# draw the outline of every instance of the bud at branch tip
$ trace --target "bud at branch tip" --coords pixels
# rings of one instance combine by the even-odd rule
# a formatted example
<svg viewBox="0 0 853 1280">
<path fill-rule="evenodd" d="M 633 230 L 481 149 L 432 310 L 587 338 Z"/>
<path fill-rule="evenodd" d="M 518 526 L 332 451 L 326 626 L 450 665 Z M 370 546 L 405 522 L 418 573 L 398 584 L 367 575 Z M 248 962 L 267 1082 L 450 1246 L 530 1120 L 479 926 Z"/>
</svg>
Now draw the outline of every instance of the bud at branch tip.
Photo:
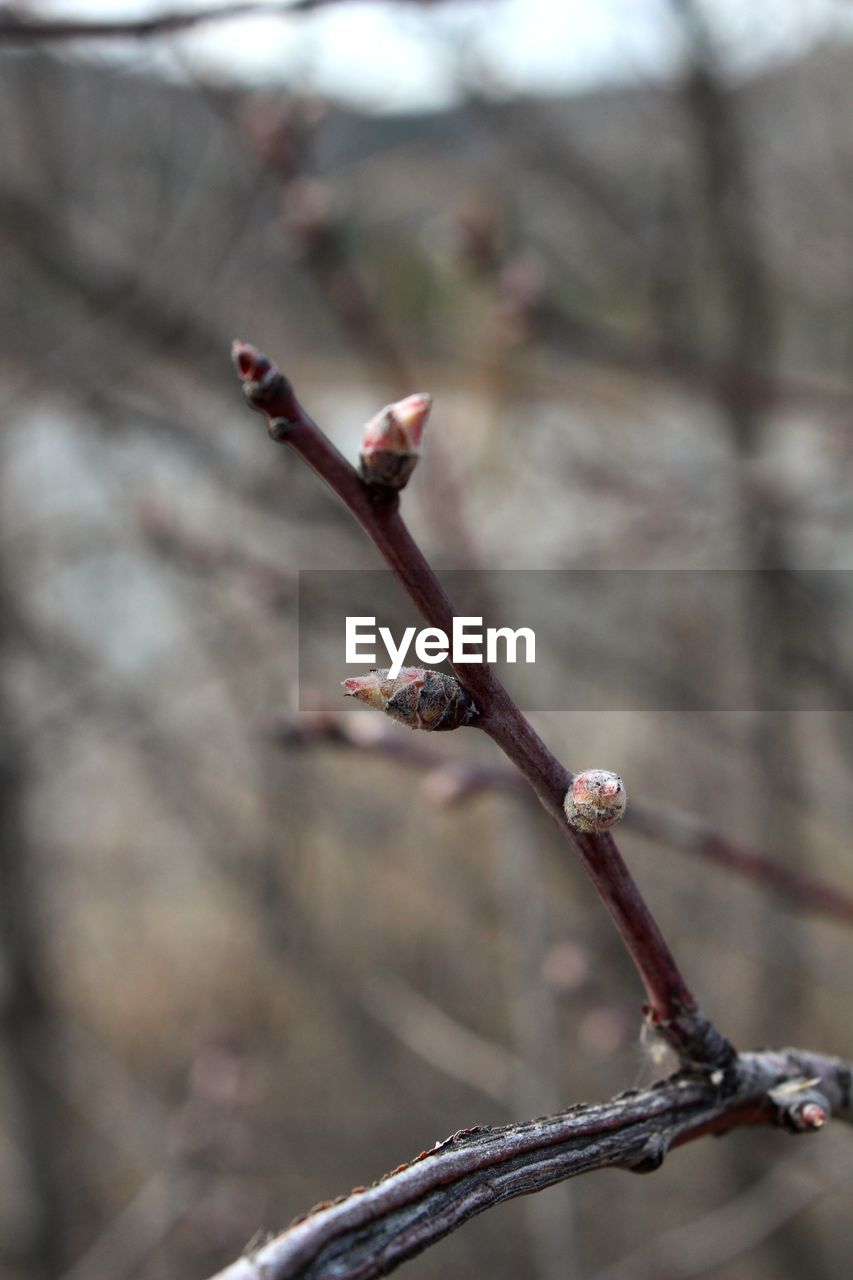
<svg viewBox="0 0 853 1280">
<path fill-rule="evenodd" d="M 272 366 L 268 358 L 255 347 L 240 340 L 233 340 L 231 350 L 232 362 L 242 382 L 253 382 L 261 380 L 270 370 Z"/>
<path fill-rule="evenodd" d="M 270 434 L 274 440 L 282 440 L 291 424 L 287 417 L 273 416 L 273 406 L 291 392 L 290 385 L 269 358 L 252 345 L 236 339 L 231 346 L 232 361 L 241 383 L 245 399 L 252 408 L 267 414 Z"/>
</svg>

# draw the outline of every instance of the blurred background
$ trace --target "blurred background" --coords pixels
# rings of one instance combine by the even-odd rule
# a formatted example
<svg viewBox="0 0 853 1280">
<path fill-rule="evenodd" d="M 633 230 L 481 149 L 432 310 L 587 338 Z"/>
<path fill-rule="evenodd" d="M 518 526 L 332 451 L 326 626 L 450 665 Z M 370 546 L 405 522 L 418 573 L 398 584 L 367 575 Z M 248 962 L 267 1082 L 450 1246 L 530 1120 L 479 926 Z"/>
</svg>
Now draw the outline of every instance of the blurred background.
<svg viewBox="0 0 853 1280">
<path fill-rule="evenodd" d="M 520 1119 L 649 1082 L 668 1068 L 640 1035 L 640 986 L 593 893 L 545 817 L 501 774 L 492 744 L 467 730 L 432 743 L 358 712 L 332 720 L 297 712 L 297 572 L 377 566 L 376 554 L 320 483 L 247 412 L 227 357 L 233 336 L 258 343 L 290 374 L 304 403 L 352 458 L 363 422 L 382 404 L 419 389 L 436 397 L 426 456 L 405 498 L 405 514 L 436 565 L 446 568 L 829 569 L 847 606 L 853 547 L 853 31 L 848 4 L 682 0 L 304 4 L 121 39 L 111 27 L 163 8 L 69 2 L 0 8 L 0 283 L 2 707 L 0 711 L 0 1274 L 9 1280 L 200 1280 L 238 1254 L 252 1236 L 382 1173 L 460 1127 Z M 623 849 L 704 1008 L 741 1048 L 790 1043 L 851 1055 L 850 644 L 827 601 L 800 599 L 780 572 L 760 575 L 760 623 L 734 620 L 719 651 L 720 678 L 741 680 L 748 712 L 539 712 L 535 724 L 568 766 L 616 768 L 653 813 L 624 827 Z M 853 1145 L 834 1128 L 811 1141 L 749 1131 L 679 1150 L 651 1180 L 606 1171 L 488 1213 L 408 1266 L 407 1275 L 576 1280 L 835 1280 L 849 1273 Z M 779 640 L 794 618 L 821 641 L 809 664 L 822 695 L 811 712 L 772 711 L 790 666 Z M 772 884 L 699 859 L 708 847 L 765 854 L 783 873 Z M 37 25 L 67 19 L 107 24 L 96 41 Z M 663 620 L 690 663 L 690 619 L 674 609 Z M 594 608 L 584 623 L 603 652 L 615 638 Z M 824 899 L 798 889 L 797 874 L 835 885 Z M 705 828 L 662 821 L 672 808 L 698 816 Z"/>
</svg>

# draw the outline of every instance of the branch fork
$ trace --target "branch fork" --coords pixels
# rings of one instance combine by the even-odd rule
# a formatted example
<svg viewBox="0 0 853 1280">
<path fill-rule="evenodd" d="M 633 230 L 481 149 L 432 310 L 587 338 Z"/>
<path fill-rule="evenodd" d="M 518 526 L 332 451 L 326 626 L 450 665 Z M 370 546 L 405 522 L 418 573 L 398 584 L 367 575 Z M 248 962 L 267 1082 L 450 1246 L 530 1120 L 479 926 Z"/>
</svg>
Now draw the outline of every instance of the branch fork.
<svg viewBox="0 0 853 1280">
<path fill-rule="evenodd" d="M 449 728 L 471 723 L 485 732 L 524 776 L 577 855 L 621 936 L 646 991 L 646 1021 L 677 1054 L 682 1069 L 649 1090 L 623 1094 L 607 1103 L 579 1106 L 557 1115 L 500 1129 L 478 1127 L 462 1131 L 366 1189 L 317 1208 L 286 1231 L 220 1274 L 217 1280 L 319 1280 L 323 1276 L 364 1280 L 384 1274 L 491 1205 L 593 1169 L 612 1165 L 645 1173 L 659 1167 L 669 1149 L 704 1135 L 749 1125 L 777 1125 L 795 1133 L 816 1132 L 833 1115 L 851 1122 L 851 1066 L 837 1059 L 795 1050 L 740 1055 L 700 1009 L 608 828 L 624 810 L 624 789 L 618 776 L 596 769 L 576 777 L 553 756 L 486 663 L 455 666 L 456 679 L 420 669 L 406 669 L 395 683 L 382 671 L 343 682 L 349 693 L 416 728 Z M 429 625 L 450 633 L 455 610 L 399 514 L 399 496 L 369 482 L 340 454 L 299 403 L 288 380 L 252 345 L 235 341 L 232 354 L 248 405 L 266 416 L 271 436 L 292 446 L 351 511 Z"/>
<path fill-rule="evenodd" d="M 455 666 L 455 674 L 479 712 L 475 724 L 490 736 L 527 779 L 543 805 L 571 844 L 621 935 L 646 990 L 649 1021 L 685 1063 L 713 1068 L 726 1067 L 733 1056 L 731 1045 L 707 1022 L 683 977 L 610 832 L 581 832 L 569 825 L 563 803 L 575 776 L 553 756 L 486 663 Z M 271 434 L 292 446 L 351 510 L 428 624 L 451 633 L 454 608 L 402 519 L 396 493 L 393 502 L 377 504 L 370 487 L 316 425 L 296 397 L 291 384 L 265 356 L 248 343 L 236 341 L 231 354 L 249 406 L 266 416 Z"/>
</svg>

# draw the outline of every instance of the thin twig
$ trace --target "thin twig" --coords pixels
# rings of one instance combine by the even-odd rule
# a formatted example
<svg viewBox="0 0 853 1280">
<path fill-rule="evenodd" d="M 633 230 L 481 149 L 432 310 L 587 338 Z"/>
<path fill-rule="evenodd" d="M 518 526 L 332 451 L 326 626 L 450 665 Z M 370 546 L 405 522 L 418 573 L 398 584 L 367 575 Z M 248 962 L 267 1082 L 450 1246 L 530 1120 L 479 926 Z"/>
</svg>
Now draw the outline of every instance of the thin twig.
<svg viewBox="0 0 853 1280">
<path fill-rule="evenodd" d="M 528 1064 L 507 1050 L 461 1024 L 405 981 L 392 973 L 374 976 L 362 994 L 361 1003 L 368 1013 L 412 1052 L 438 1070 L 494 1101 L 504 1104 L 510 1100 L 512 1076 L 520 1071 L 529 1072 Z"/>
<path fill-rule="evenodd" d="M 486 663 L 462 664 L 455 672 L 478 708 L 477 726 L 490 736 L 528 781 L 543 805 L 574 849 L 617 928 L 646 989 L 649 1019 L 684 1061 L 715 1067 L 731 1062 L 732 1047 L 702 1013 L 610 833 L 583 834 L 568 825 L 562 805 L 574 775 L 554 757 Z M 355 516 L 423 617 L 449 635 L 453 629 L 454 608 L 400 515 L 398 494 L 377 496 L 318 427 L 298 401 L 289 382 L 255 348 L 236 341 L 232 353 L 249 405 L 267 416 L 271 437 L 288 444 L 310 465 Z"/>
<path fill-rule="evenodd" d="M 636 1251 L 593 1274 L 590 1280 L 658 1280 L 662 1275 L 668 1280 L 693 1280 L 747 1255 L 816 1201 L 837 1187 L 851 1183 L 850 1157 L 845 1153 L 842 1161 L 835 1159 L 836 1168 L 803 1158 L 802 1149 L 798 1148 L 796 1156 L 775 1167 L 745 1191 L 699 1218 L 682 1224 L 643 1244 Z"/>
<path fill-rule="evenodd" d="M 582 1105 L 557 1115 L 498 1129 L 478 1127 L 462 1130 L 368 1188 L 359 1188 L 339 1201 L 322 1204 L 286 1231 L 220 1273 L 218 1280 L 368 1280 L 386 1274 L 481 1211 L 505 1200 L 605 1166 L 644 1172 L 658 1168 L 669 1149 L 709 1133 L 720 1134 L 744 1125 L 776 1125 L 800 1133 L 820 1129 L 832 1115 L 852 1122 L 851 1065 L 822 1055 L 791 1050 L 739 1055 L 701 1013 L 609 833 L 582 836 L 567 825 L 561 804 L 573 775 L 553 757 L 486 664 L 461 665 L 456 674 L 480 711 L 475 722 L 502 748 L 573 845 L 618 928 L 647 989 L 650 1017 L 682 1059 L 683 1070 L 645 1092 L 630 1091 L 604 1104 Z M 453 608 L 399 515 L 399 495 L 370 489 L 312 421 L 281 374 L 253 348 L 235 342 L 234 359 L 249 405 L 266 415 L 273 439 L 290 443 L 336 493 L 362 525 L 428 623 L 451 632 Z"/>
</svg>

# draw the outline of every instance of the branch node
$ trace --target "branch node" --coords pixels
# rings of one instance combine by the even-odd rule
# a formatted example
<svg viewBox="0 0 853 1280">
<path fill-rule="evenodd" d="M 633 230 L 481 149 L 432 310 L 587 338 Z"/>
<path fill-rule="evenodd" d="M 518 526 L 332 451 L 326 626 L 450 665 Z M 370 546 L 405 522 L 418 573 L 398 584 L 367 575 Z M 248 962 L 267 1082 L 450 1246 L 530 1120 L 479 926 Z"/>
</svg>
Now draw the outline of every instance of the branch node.
<svg viewBox="0 0 853 1280">
<path fill-rule="evenodd" d="M 790 1132 L 798 1134 L 817 1131 L 825 1126 L 832 1112 L 831 1104 L 822 1092 L 814 1087 L 819 1083 L 819 1077 L 789 1080 L 769 1091 L 768 1097 L 774 1108 L 776 1123 Z"/>
<path fill-rule="evenodd" d="M 298 424 L 292 420 L 284 417 L 270 418 L 268 421 L 268 433 L 271 439 L 277 442 L 284 441 L 288 435 Z M 263 406 L 256 406 L 253 402 L 247 392 L 247 399 L 252 406 L 260 408 Z"/>
<path fill-rule="evenodd" d="M 634 1161 L 627 1167 L 629 1172 L 637 1174 L 645 1174 L 654 1172 L 661 1167 L 668 1152 L 669 1142 L 665 1135 L 661 1133 L 653 1133 L 648 1139 Z"/>
<path fill-rule="evenodd" d="M 731 1090 L 736 1082 L 737 1053 L 732 1044 L 698 1008 L 682 1008 L 675 1003 L 666 1017 L 647 1006 L 643 1009 L 646 1023 L 653 1032 L 661 1036 L 678 1055 L 685 1069 L 703 1074 L 725 1094 Z"/>
</svg>

